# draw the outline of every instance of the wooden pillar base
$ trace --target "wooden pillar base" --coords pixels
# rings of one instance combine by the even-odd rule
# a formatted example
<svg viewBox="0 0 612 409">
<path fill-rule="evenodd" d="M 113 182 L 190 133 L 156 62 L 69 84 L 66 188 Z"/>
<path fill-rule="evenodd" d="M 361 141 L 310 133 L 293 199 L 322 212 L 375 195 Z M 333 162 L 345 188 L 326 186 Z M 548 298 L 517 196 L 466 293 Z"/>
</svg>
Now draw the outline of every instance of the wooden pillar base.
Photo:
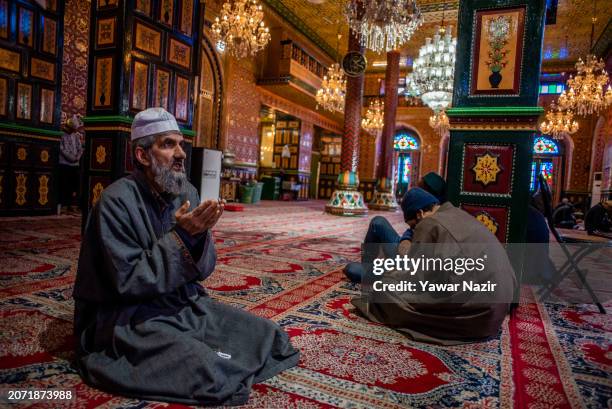
<svg viewBox="0 0 612 409">
<path fill-rule="evenodd" d="M 368 212 L 362 193 L 358 191 L 359 181 L 357 173 L 348 171 L 341 173 L 338 177 L 338 188 L 333 192 L 331 197 L 325 208 L 326 212 L 334 215 L 343 216 L 365 216 Z"/>
<path fill-rule="evenodd" d="M 399 207 L 393 192 L 383 192 L 375 191 L 372 201 L 368 204 L 368 208 L 373 210 L 392 211 L 397 211 L 398 207 Z"/>
<path fill-rule="evenodd" d="M 395 197 L 392 180 L 386 177 L 381 177 L 383 178 L 379 178 L 377 184 L 372 201 L 368 205 L 369 208 L 375 210 L 392 211 L 396 211 L 398 208 L 398 204 Z"/>
</svg>

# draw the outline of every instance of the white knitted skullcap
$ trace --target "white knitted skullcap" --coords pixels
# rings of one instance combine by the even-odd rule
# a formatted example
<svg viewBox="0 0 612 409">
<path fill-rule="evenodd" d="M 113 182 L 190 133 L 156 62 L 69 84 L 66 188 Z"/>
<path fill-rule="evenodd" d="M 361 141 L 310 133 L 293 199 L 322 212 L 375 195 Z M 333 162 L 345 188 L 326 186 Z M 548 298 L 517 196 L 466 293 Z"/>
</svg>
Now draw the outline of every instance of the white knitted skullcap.
<svg viewBox="0 0 612 409">
<path fill-rule="evenodd" d="M 161 107 L 157 107 L 155 108 L 149 108 L 135 115 L 131 128 L 131 141 L 147 136 L 171 131 L 175 131 L 181 133 L 174 116 Z"/>
</svg>

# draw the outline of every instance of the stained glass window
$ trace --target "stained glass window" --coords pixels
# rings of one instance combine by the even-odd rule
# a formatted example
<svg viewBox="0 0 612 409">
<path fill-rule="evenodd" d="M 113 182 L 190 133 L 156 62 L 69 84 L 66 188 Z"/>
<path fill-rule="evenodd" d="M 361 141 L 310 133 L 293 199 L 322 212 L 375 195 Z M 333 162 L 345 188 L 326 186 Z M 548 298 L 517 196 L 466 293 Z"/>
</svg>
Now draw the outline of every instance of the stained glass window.
<svg viewBox="0 0 612 409">
<path fill-rule="evenodd" d="M 412 136 L 408 134 L 404 133 L 400 133 L 395 135 L 394 140 L 394 150 L 418 150 L 419 148 L 417 140 Z"/>
<path fill-rule="evenodd" d="M 554 166 L 552 161 L 537 160 L 537 161 L 532 162 L 531 175 L 530 190 L 534 191 L 538 185 L 538 181 L 537 180 L 539 175 L 542 174 L 552 191 L 553 189 Z"/>
<path fill-rule="evenodd" d="M 564 84 L 558 83 L 545 83 L 540 85 L 540 94 L 561 94 L 564 89 Z"/>
<path fill-rule="evenodd" d="M 399 183 L 409 185 L 410 183 L 412 168 L 412 161 L 410 155 L 401 155 L 398 166 Z"/>
<path fill-rule="evenodd" d="M 552 190 L 553 178 L 553 163 L 551 162 L 541 162 L 540 165 L 540 172 L 544 177 L 546 181 Z"/>
<path fill-rule="evenodd" d="M 533 152 L 535 154 L 559 154 L 559 148 L 557 143 L 551 139 L 541 136 L 540 136 L 535 139 L 534 143 Z"/>
</svg>

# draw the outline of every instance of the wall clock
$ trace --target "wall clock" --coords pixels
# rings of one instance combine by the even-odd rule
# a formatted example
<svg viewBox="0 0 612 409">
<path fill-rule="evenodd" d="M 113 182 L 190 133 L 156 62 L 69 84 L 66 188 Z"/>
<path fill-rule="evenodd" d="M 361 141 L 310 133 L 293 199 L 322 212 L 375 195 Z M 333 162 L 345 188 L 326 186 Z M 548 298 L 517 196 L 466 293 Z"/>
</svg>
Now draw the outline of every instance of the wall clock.
<svg viewBox="0 0 612 409">
<path fill-rule="evenodd" d="M 345 55 L 342 61 L 342 67 L 345 72 L 348 76 L 355 77 L 360 75 L 364 73 L 366 69 L 367 65 L 367 60 L 363 54 L 355 51 L 351 51 Z"/>
</svg>

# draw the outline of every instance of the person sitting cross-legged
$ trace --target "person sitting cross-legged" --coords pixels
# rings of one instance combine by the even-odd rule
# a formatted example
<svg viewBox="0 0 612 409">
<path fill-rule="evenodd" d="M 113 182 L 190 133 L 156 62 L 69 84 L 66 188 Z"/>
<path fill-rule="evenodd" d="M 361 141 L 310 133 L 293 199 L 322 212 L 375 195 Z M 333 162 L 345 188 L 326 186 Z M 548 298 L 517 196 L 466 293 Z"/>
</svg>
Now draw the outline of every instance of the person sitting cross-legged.
<svg viewBox="0 0 612 409">
<path fill-rule="evenodd" d="M 397 253 L 397 249 L 399 244 L 412 238 L 413 230 L 408 226 L 404 233 L 400 236 L 387 219 L 381 216 L 375 216 L 370 222 L 364 241 L 364 253 L 361 263 L 357 262 L 348 263 L 343 270 L 345 274 L 352 282 L 361 282 L 364 273 L 373 259 L 377 254 L 379 249 L 388 257 L 392 257 Z M 412 188 L 404 196 L 401 203 L 401 208 L 406 222 L 409 220 L 405 217 L 412 215 L 412 209 L 408 207 L 416 207 L 420 210 L 426 211 L 431 210 L 434 206 L 439 205 L 439 201 L 432 195 L 420 188 Z"/>
<path fill-rule="evenodd" d="M 186 178 L 184 140 L 174 117 L 162 108 L 150 108 L 137 114 L 133 120 L 131 136 L 135 171 L 107 187 L 90 213 L 83 235 L 74 291 L 75 309 L 76 367 L 86 383 L 109 392 L 140 399 L 176 402 L 191 405 L 239 405 L 247 402 L 252 385 L 261 382 L 298 363 L 300 353 L 293 348 L 286 333 L 274 322 L 213 300 L 201 284 L 214 270 L 217 259 L 211 231 L 223 212 L 223 202 L 216 200 L 200 202 L 197 192 Z"/>
<path fill-rule="evenodd" d="M 404 218 L 410 229 L 401 237 L 397 247 L 397 256 L 420 260 L 433 268 L 428 268 L 400 269 L 395 268 L 385 272 L 365 268 L 362 277 L 362 295 L 353 299 L 352 303 L 362 315 L 373 321 L 387 325 L 408 335 L 416 340 L 444 344 L 452 344 L 478 341 L 497 334 L 513 300 L 517 284 L 514 272 L 504 248 L 494 234 L 477 219 L 449 202 L 439 205 L 436 198 L 419 188 L 413 188 L 406 193 L 402 203 Z M 374 260 L 373 266 L 380 268 L 388 259 Z M 414 284 L 413 291 L 404 286 L 410 281 Z M 471 260 L 471 268 L 466 273 L 467 260 Z M 431 288 L 430 283 L 440 284 Z M 463 282 L 469 282 L 467 288 Z"/>
</svg>

